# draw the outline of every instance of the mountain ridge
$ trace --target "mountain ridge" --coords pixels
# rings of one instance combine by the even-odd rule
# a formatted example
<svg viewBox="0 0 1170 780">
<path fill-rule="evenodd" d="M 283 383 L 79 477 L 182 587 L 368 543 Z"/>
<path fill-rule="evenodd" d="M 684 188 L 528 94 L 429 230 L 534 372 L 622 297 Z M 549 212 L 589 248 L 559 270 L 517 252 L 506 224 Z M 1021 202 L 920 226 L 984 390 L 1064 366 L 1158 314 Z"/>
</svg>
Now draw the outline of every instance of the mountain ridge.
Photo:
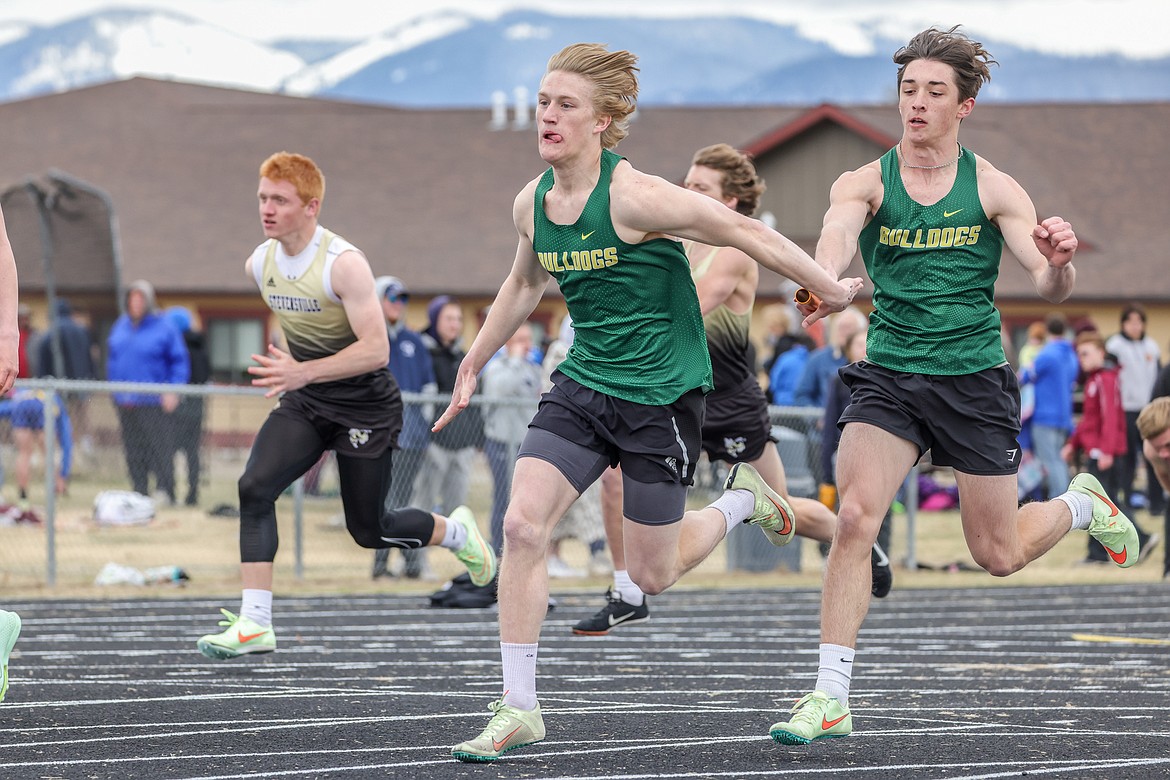
<svg viewBox="0 0 1170 780">
<path fill-rule="evenodd" d="M 551 54 L 571 41 L 595 40 L 639 54 L 642 105 L 793 105 L 890 102 L 894 97 L 894 66 L 888 54 L 845 55 L 826 43 L 802 35 L 797 28 L 734 15 L 710 15 L 684 19 L 550 14 L 531 10 L 509 11 L 492 20 L 452 11 L 426 12 L 388 30 L 373 30 L 354 41 L 322 39 L 261 43 L 173 11 L 112 8 L 44 26 L 13 22 L 0 26 L 0 103 L 138 75 L 296 95 L 322 97 L 408 108 L 487 107 L 497 92 L 511 97 L 519 86 L 533 92 Z M 1134 59 L 1113 55 L 1056 56 L 985 39 L 1000 64 L 979 99 L 1000 102 L 1142 102 L 1170 100 L 1170 58 Z M 893 52 L 901 43 L 871 32 L 876 51 Z"/>
</svg>

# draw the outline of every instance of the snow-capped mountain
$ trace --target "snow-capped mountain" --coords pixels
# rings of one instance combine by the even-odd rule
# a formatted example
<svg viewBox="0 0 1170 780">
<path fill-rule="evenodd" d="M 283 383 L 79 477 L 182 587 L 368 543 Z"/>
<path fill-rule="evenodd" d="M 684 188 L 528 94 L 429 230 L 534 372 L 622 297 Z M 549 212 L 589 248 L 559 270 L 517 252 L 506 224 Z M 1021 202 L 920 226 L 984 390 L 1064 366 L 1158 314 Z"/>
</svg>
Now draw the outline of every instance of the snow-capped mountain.
<svg viewBox="0 0 1170 780">
<path fill-rule="evenodd" d="M 894 70 L 889 54 L 903 42 L 885 38 L 877 28 L 867 31 L 876 54 L 846 54 L 824 42 L 804 37 L 796 28 L 735 16 L 677 19 L 556 15 L 520 10 L 489 20 L 453 12 L 426 14 L 388 30 L 370 30 L 360 41 L 300 40 L 270 44 L 248 39 L 180 14 L 162 11 L 106 10 L 52 26 L 0 25 L 0 102 L 137 75 L 410 107 L 487 106 L 495 92 L 510 94 L 518 87 L 535 88 L 551 53 L 573 41 L 599 41 L 640 55 L 641 104 L 762 104 L 870 103 L 890 100 L 894 93 Z M 1170 101 L 1170 58 L 1138 60 L 1115 56 L 1061 57 L 984 40 L 1001 64 L 980 99 L 1014 102 L 1120 101 Z"/>
<path fill-rule="evenodd" d="M 307 96 L 326 91 L 356 74 L 377 66 L 381 62 L 391 61 L 399 55 L 438 39 L 458 34 L 472 26 L 472 19 L 462 14 L 443 13 L 430 16 L 425 16 L 396 28 L 375 34 L 364 40 L 348 47 L 325 60 L 307 66 L 283 82 L 283 89 L 292 94 Z"/>
<path fill-rule="evenodd" d="M 8 40 L 0 47 L 0 99 L 8 100 L 139 75 L 264 90 L 276 90 L 285 80 L 305 67 L 304 61 L 294 54 L 251 41 L 229 32 L 170 12 L 112 10 L 45 27 L 27 27 L 23 36 L 10 27 Z"/>
</svg>

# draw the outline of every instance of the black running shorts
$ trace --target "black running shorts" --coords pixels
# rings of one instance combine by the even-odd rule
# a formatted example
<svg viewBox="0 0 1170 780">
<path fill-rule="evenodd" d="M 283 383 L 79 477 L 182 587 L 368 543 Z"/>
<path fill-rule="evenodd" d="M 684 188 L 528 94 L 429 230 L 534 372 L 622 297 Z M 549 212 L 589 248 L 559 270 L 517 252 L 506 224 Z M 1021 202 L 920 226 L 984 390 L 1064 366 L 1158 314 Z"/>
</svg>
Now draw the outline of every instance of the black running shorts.
<svg viewBox="0 0 1170 780">
<path fill-rule="evenodd" d="M 772 436 L 767 399 L 757 380 L 752 376 L 741 386 L 725 392 L 717 390 L 707 395 L 705 416 L 702 431 L 702 447 L 711 460 L 719 460 L 731 463 L 742 462 L 753 462 L 761 457 L 765 448 L 776 441 Z"/>
<path fill-rule="evenodd" d="M 1016 474 L 1020 461 L 1020 392 L 1015 372 L 1006 364 L 972 374 L 954 376 L 913 374 L 894 371 L 864 361 L 840 368 L 839 375 L 849 388 L 851 401 L 838 422 L 841 428 L 852 422 L 868 423 L 917 445 L 920 456 L 930 449 L 934 465 L 949 466 L 962 473 L 990 476 Z"/>
<path fill-rule="evenodd" d="M 620 465 L 628 478 L 640 483 L 672 482 L 687 486 L 692 484 L 700 446 L 705 397 L 700 389 L 689 390 L 673 403 L 661 406 L 644 405 L 617 398 L 582 385 L 557 370 L 553 374 L 554 387 L 543 395 L 537 412 L 530 425 L 550 432 L 605 456 L 611 465 Z"/>
<path fill-rule="evenodd" d="M 378 458 L 387 448 L 396 446 L 397 438 L 402 426 L 402 403 L 396 386 L 394 386 L 391 401 L 377 404 L 378 414 L 366 412 L 362 415 L 363 419 L 355 419 L 346 414 L 347 409 L 331 405 L 311 395 L 298 391 L 286 392 L 269 415 L 274 418 L 290 416 L 307 422 L 315 427 L 329 449 L 333 449 L 341 455 L 363 458 Z"/>
</svg>

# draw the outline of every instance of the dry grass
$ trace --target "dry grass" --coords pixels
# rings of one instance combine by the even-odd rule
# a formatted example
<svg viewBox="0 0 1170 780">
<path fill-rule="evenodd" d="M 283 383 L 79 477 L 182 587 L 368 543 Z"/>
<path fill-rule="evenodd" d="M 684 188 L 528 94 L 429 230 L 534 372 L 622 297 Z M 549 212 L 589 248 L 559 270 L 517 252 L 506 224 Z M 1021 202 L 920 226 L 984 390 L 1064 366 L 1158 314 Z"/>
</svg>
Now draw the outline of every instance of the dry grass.
<svg viewBox="0 0 1170 780">
<path fill-rule="evenodd" d="M 204 510 L 184 507 L 162 508 L 152 524 L 139 527 L 98 527 L 89 519 L 94 488 L 75 485 L 60 507 L 56 531 L 57 585 L 46 586 L 46 528 L 24 525 L 0 529 L 0 589 L 8 598 L 225 596 L 234 599 L 238 591 L 238 521 L 209 516 Z M 432 580 L 382 580 L 369 579 L 372 553 L 357 547 L 333 518 L 341 510 L 338 499 L 309 498 L 305 501 L 303 577 L 294 576 L 293 502 L 286 496 L 278 505 L 281 545 L 277 560 L 277 590 L 283 594 L 368 593 L 430 593 L 461 569 L 445 550 L 428 551 Z M 972 587 L 1159 581 L 1162 571 L 1160 550 L 1141 566 L 1123 571 L 1111 566 L 1078 566 L 1085 554 L 1086 536 L 1072 533 L 1047 555 L 1010 578 L 994 578 L 980 571 L 907 570 L 903 565 L 908 551 L 907 518 L 903 514 L 896 517 L 891 555 L 897 566 L 895 588 Z M 750 587 L 761 588 L 819 588 L 823 562 L 816 544 L 804 540 L 801 547 L 801 572 L 779 569 L 767 573 L 729 572 L 724 545 L 679 583 L 680 588 Z M 957 561 L 974 566 L 963 541 L 956 512 L 919 512 L 915 537 L 917 562 L 937 567 Z M 183 589 L 167 586 L 96 586 L 92 581 L 103 565 L 109 561 L 140 568 L 176 564 L 192 576 Z M 552 590 L 605 589 L 605 578 L 553 579 Z M 486 531 L 488 491 L 474 485 L 471 505 Z M 562 551 L 568 562 L 584 568 L 587 552 L 583 545 L 568 540 Z M 217 492 L 207 495 L 203 506 L 234 502 L 228 481 L 222 481 Z M 1138 520 L 1150 531 L 1159 530 L 1144 512 Z M 736 533 L 757 533 L 744 527 Z"/>
<path fill-rule="evenodd" d="M 76 448 L 74 480 L 59 506 L 55 537 L 57 552 L 55 585 L 47 585 L 47 529 L 33 526 L 0 527 L 0 592 L 8 597 L 69 598 L 211 596 L 236 599 L 238 591 L 238 521 L 208 516 L 206 510 L 219 504 L 237 505 L 236 482 L 247 458 L 247 446 L 208 445 L 201 482 L 201 508 L 161 508 L 153 524 L 132 528 L 98 528 L 90 519 L 93 497 L 103 489 L 127 487 L 126 469 L 112 406 L 106 396 L 93 395 L 88 406 L 88 425 L 95 434 L 93 446 Z M 293 502 L 287 496 L 278 503 L 281 543 L 277 559 L 276 589 L 283 594 L 399 592 L 428 594 L 461 569 L 445 550 L 427 551 L 433 579 L 425 581 L 370 580 L 372 552 L 358 548 L 332 518 L 341 512 L 339 498 L 312 498 L 305 500 L 303 574 L 299 579 L 294 570 Z M 998 579 L 981 572 L 956 572 L 896 569 L 896 588 L 1158 581 L 1162 570 L 1162 552 L 1133 570 L 1076 565 L 1085 556 L 1085 535 L 1072 534 L 1047 555 L 1012 577 Z M 746 587 L 769 588 L 819 588 L 823 563 L 816 545 L 805 540 L 801 546 L 801 572 L 778 569 L 767 573 L 728 572 L 726 546 L 720 546 L 710 558 L 679 582 L 681 588 Z M 917 561 L 937 565 L 961 561 L 971 565 L 955 512 L 919 513 L 915 536 Z M 96 586 L 93 579 L 108 561 L 140 568 L 169 565 L 181 566 L 193 579 L 182 589 L 165 586 Z M 209 431 L 251 431 L 257 428 L 272 402 L 258 397 L 214 396 L 209 403 Z M 484 458 L 476 458 L 468 502 L 486 530 L 492 482 Z M 906 559 L 908 535 L 906 517 L 897 516 L 891 553 L 896 564 Z M 605 589 L 606 579 L 552 580 L 552 590 Z M 582 545 L 568 540 L 562 552 L 569 563 L 584 568 L 587 552 Z M 325 493 L 336 490 L 336 475 L 325 471 L 321 485 Z M 34 482 L 31 499 L 43 507 L 43 486 Z M 1144 513 L 1137 519 L 1151 532 L 1160 524 Z M 13 475 L 11 446 L 4 446 L 0 454 Z M 708 498 L 700 488 L 692 493 L 694 505 L 702 505 Z M 183 468 L 178 468 L 178 496 L 184 496 Z M 720 478 L 707 478 L 706 490 L 717 489 Z M 737 529 L 736 533 L 759 535 L 751 529 Z M 5 487 L 12 501 L 12 485 Z"/>
</svg>

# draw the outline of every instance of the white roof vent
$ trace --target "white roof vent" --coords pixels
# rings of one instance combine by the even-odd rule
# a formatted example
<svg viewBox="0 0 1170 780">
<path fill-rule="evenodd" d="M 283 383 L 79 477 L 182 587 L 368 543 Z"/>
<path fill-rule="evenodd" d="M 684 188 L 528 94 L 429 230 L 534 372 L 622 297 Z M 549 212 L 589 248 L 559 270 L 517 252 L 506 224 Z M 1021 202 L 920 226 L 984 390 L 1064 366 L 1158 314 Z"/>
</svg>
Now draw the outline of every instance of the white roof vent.
<svg viewBox="0 0 1170 780">
<path fill-rule="evenodd" d="M 490 130 L 503 130 L 507 125 L 507 96 L 504 91 L 498 90 L 492 92 L 491 99 L 491 118 L 489 124 Z"/>
<path fill-rule="evenodd" d="M 515 112 L 513 124 L 513 129 L 519 130 L 523 129 L 527 129 L 534 120 L 534 113 L 528 102 L 528 88 L 521 86 L 516 86 L 513 91 Z"/>
</svg>

